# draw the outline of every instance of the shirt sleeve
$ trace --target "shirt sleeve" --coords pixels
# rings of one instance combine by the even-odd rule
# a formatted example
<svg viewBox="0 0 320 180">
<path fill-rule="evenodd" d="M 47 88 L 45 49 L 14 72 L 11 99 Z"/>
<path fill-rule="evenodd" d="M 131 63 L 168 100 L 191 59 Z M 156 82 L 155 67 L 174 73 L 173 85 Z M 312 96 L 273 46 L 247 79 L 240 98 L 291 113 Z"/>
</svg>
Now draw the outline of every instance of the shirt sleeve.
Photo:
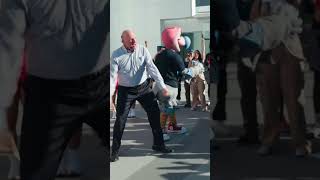
<svg viewBox="0 0 320 180">
<path fill-rule="evenodd" d="M 165 89 L 166 87 L 165 83 L 164 82 L 163 78 L 160 73 L 158 69 L 155 65 L 149 52 L 147 49 L 147 48 L 144 47 L 145 58 L 147 59 L 145 59 L 146 65 L 146 69 L 148 73 L 155 81 L 159 87 L 161 89 Z"/>
<path fill-rule="evenodd" d="M 27 27 L 26 12 L 26 7 L 22 0 L 1 0 L 0 11 L 0 83 L 0 108 L 4 108 L 9 107 L 13 100 L 13 97 L 16 92 L 17 88 L 17 82 L 20 74 L 22 63 L 22 55 L 25 43 L 24 36 Z"/>
<path fill-rule="evenodd" d="M 115 91 L 117 83 L 118 71 L 118 63 L 116 61 L 115 57 L 115 53 L 113 53 L 111 57 L 110 70 L 110 95 L 114 95 L 113 94 Z"/>
</svg>

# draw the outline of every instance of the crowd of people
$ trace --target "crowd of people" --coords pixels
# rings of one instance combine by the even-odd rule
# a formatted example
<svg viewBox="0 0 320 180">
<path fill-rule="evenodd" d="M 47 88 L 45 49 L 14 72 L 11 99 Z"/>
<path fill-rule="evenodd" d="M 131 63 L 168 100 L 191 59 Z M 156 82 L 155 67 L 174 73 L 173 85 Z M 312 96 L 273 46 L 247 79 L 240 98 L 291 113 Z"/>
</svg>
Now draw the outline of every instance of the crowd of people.
<svg viewBox="0 0 320 180">
<path fill-rule="evenodd" d="M 121 37 L 123 46 L 113 52 L 111 60 L 111 81 L 110 81 L 112 96 L 111 109 L 115 115 L 115 123 L 114 127 L 111 160 L 113 162 L 119 160 L 119 152 L 121 140 L 130 109 L 138 101 L 146 112 L 148 117 L 154 138 L 153 150 L 168 153 L 172 151 L 164 145 L 164 142 L 170 140 L 170 133 L 182 134 L 188 131 L 185 127 L 179 125 L 178 122 L 179 117 L 176 116 L 176 111 L 178 104 L 177 99 L 181 98 L 179 86 L 181 86 L 181 81 L 184 81 L 184 85 L 186 92 L 186 102 L 185 107 L 195 111 L 200 105 L 201 111 L 207 111 L 207 106 L 205 95 L 206 80 L 204 75 L 205 69 L 205 60 L 202 53 L 198 50 L 194 51 L 190 48 L 191 43 L 190 38 L 181 35 L 181 28 L 177 27 L 167 27 L 162 33 L 162 40 L 164 47 L 160 48 L 157 54 L 152 58 L 146 46 L 138 45 L 135 34 L 130 30 L 124 30 Z M 184 61 L 180 52 L 182 47 L 187 51 Z M 172 34 L 179 37 L 179 39 L 172 39 Z M 201 42 L 204 50 L 204 40 L 202 36 Z M 143 56 L 142 60 L 138 58 Z"/>
<path fill-rule="evenodd" d="M 317 56 L 319 44 L 315 43 L 312 51 L 306 47 L 306 39 L 301 39 L 305 26 L 302 19 L 306 17 L 307 7 L 313 11 L 313 28 L 312 39 L 318 39 L 319 34 L 317 27 L 319 23 L 319 1 L 279 0 L 230 0 L 222 1 L 216 0 L 216 9 L 213 13 L 217 20 L 212 26 L 216 33 L 213 53 L 216 64 L 219 70 L 217 74 L 218 79 L 217 86 L 217 103 L 211 114 L 213 131 L 217 133 L 228 133 L 228 128 L 225 124 L 226 116 L 226 95 L 227 91 L 226 68 L 229 61 L 234 59 L 238 63 L 237 70 L 238 80 L 241 93 L 241 98 L 240 102 L 243 119 L 244 134 L 238 138 L 238 143 L 244 145 L 261 144 L 257 152 L 263 156 L 272 154 L 272 147 L 279 138 L 280 133 L 284 130 L 290 132 L 295 149 L 295 155 L 299 157 L 309 156 L 312 152 L 312 146 L 311 139 L 318 135 L 319 121 L 319 60 Z M 314 126 L 309 130 L 306 123 L 305 112 L 304 75 L 306 64 L 310 66 L 314 73 L 314 86 L 313 95 L 315 115 Z M 258 95 L 262 106 L 263 129 L 259 130 L 257 118 L 257 99 Z"/>
</svg>

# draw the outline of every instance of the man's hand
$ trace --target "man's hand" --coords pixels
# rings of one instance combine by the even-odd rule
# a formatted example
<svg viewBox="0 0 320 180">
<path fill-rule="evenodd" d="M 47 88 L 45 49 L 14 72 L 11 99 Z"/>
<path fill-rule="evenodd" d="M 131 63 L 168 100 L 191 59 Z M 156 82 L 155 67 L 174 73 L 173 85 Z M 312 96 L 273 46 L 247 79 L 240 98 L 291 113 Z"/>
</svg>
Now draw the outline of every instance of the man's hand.
<svg viewBox="0 0 320 180">
<path fill-rule="evenodd" d="M 165 89 L 162 89 L 162 94 L 165 98 L 166 97 L 170 96 L 169 92 L 167 88 L 163 88 Z"/>
</svg>

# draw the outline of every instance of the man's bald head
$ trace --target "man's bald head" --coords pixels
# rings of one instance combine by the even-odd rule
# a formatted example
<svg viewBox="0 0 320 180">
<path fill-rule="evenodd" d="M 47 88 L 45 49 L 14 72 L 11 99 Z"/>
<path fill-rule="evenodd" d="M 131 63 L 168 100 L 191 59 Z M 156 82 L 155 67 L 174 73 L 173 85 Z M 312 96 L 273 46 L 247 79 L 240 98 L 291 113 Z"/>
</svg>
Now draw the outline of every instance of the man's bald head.
<svg viewBox="0 0 320 180">
<path fill-rule="evenodd" d="M 123 31 L 121 36 L 122 42 L 125 48 L 130 51 L 133 52 L 136 47 L 136 36 L 133 31 L 129 30 L 124 30 L 126 31 Z"/>
</svg>

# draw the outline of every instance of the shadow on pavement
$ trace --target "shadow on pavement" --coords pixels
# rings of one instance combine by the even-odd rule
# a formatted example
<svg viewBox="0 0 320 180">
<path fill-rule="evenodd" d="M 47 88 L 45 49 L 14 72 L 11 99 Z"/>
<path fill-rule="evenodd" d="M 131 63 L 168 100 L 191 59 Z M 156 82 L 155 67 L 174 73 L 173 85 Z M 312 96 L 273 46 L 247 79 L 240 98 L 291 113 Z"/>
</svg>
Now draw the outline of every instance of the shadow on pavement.
<svg viewBox="0 0 320 180">
<path fill-rule="evenodd" d="M 272 156 L 262 157 L 257 154 L 257 150 L 259 146 L 254 146 L 248 147 L 238 146 L 235 141 L 236 137 L 234 140 L 218 138 L 215 141 L 215 145 L 217 145 L 221 148 L 214 151 L 211 158 L 211 175 L 213 180 L 301 180 L 313 180 L 320 179 L 319 166 L 320 168 L 320 158 L 313 157 L 301 158 L 297 158 L 295 155 L 295 150 L 289 138 L 283 138 L 274 145 Z M 313 144 L 313 152 L 316 153 L 320 151 L 320 140 L 312 140 Z"/>
</svg>

